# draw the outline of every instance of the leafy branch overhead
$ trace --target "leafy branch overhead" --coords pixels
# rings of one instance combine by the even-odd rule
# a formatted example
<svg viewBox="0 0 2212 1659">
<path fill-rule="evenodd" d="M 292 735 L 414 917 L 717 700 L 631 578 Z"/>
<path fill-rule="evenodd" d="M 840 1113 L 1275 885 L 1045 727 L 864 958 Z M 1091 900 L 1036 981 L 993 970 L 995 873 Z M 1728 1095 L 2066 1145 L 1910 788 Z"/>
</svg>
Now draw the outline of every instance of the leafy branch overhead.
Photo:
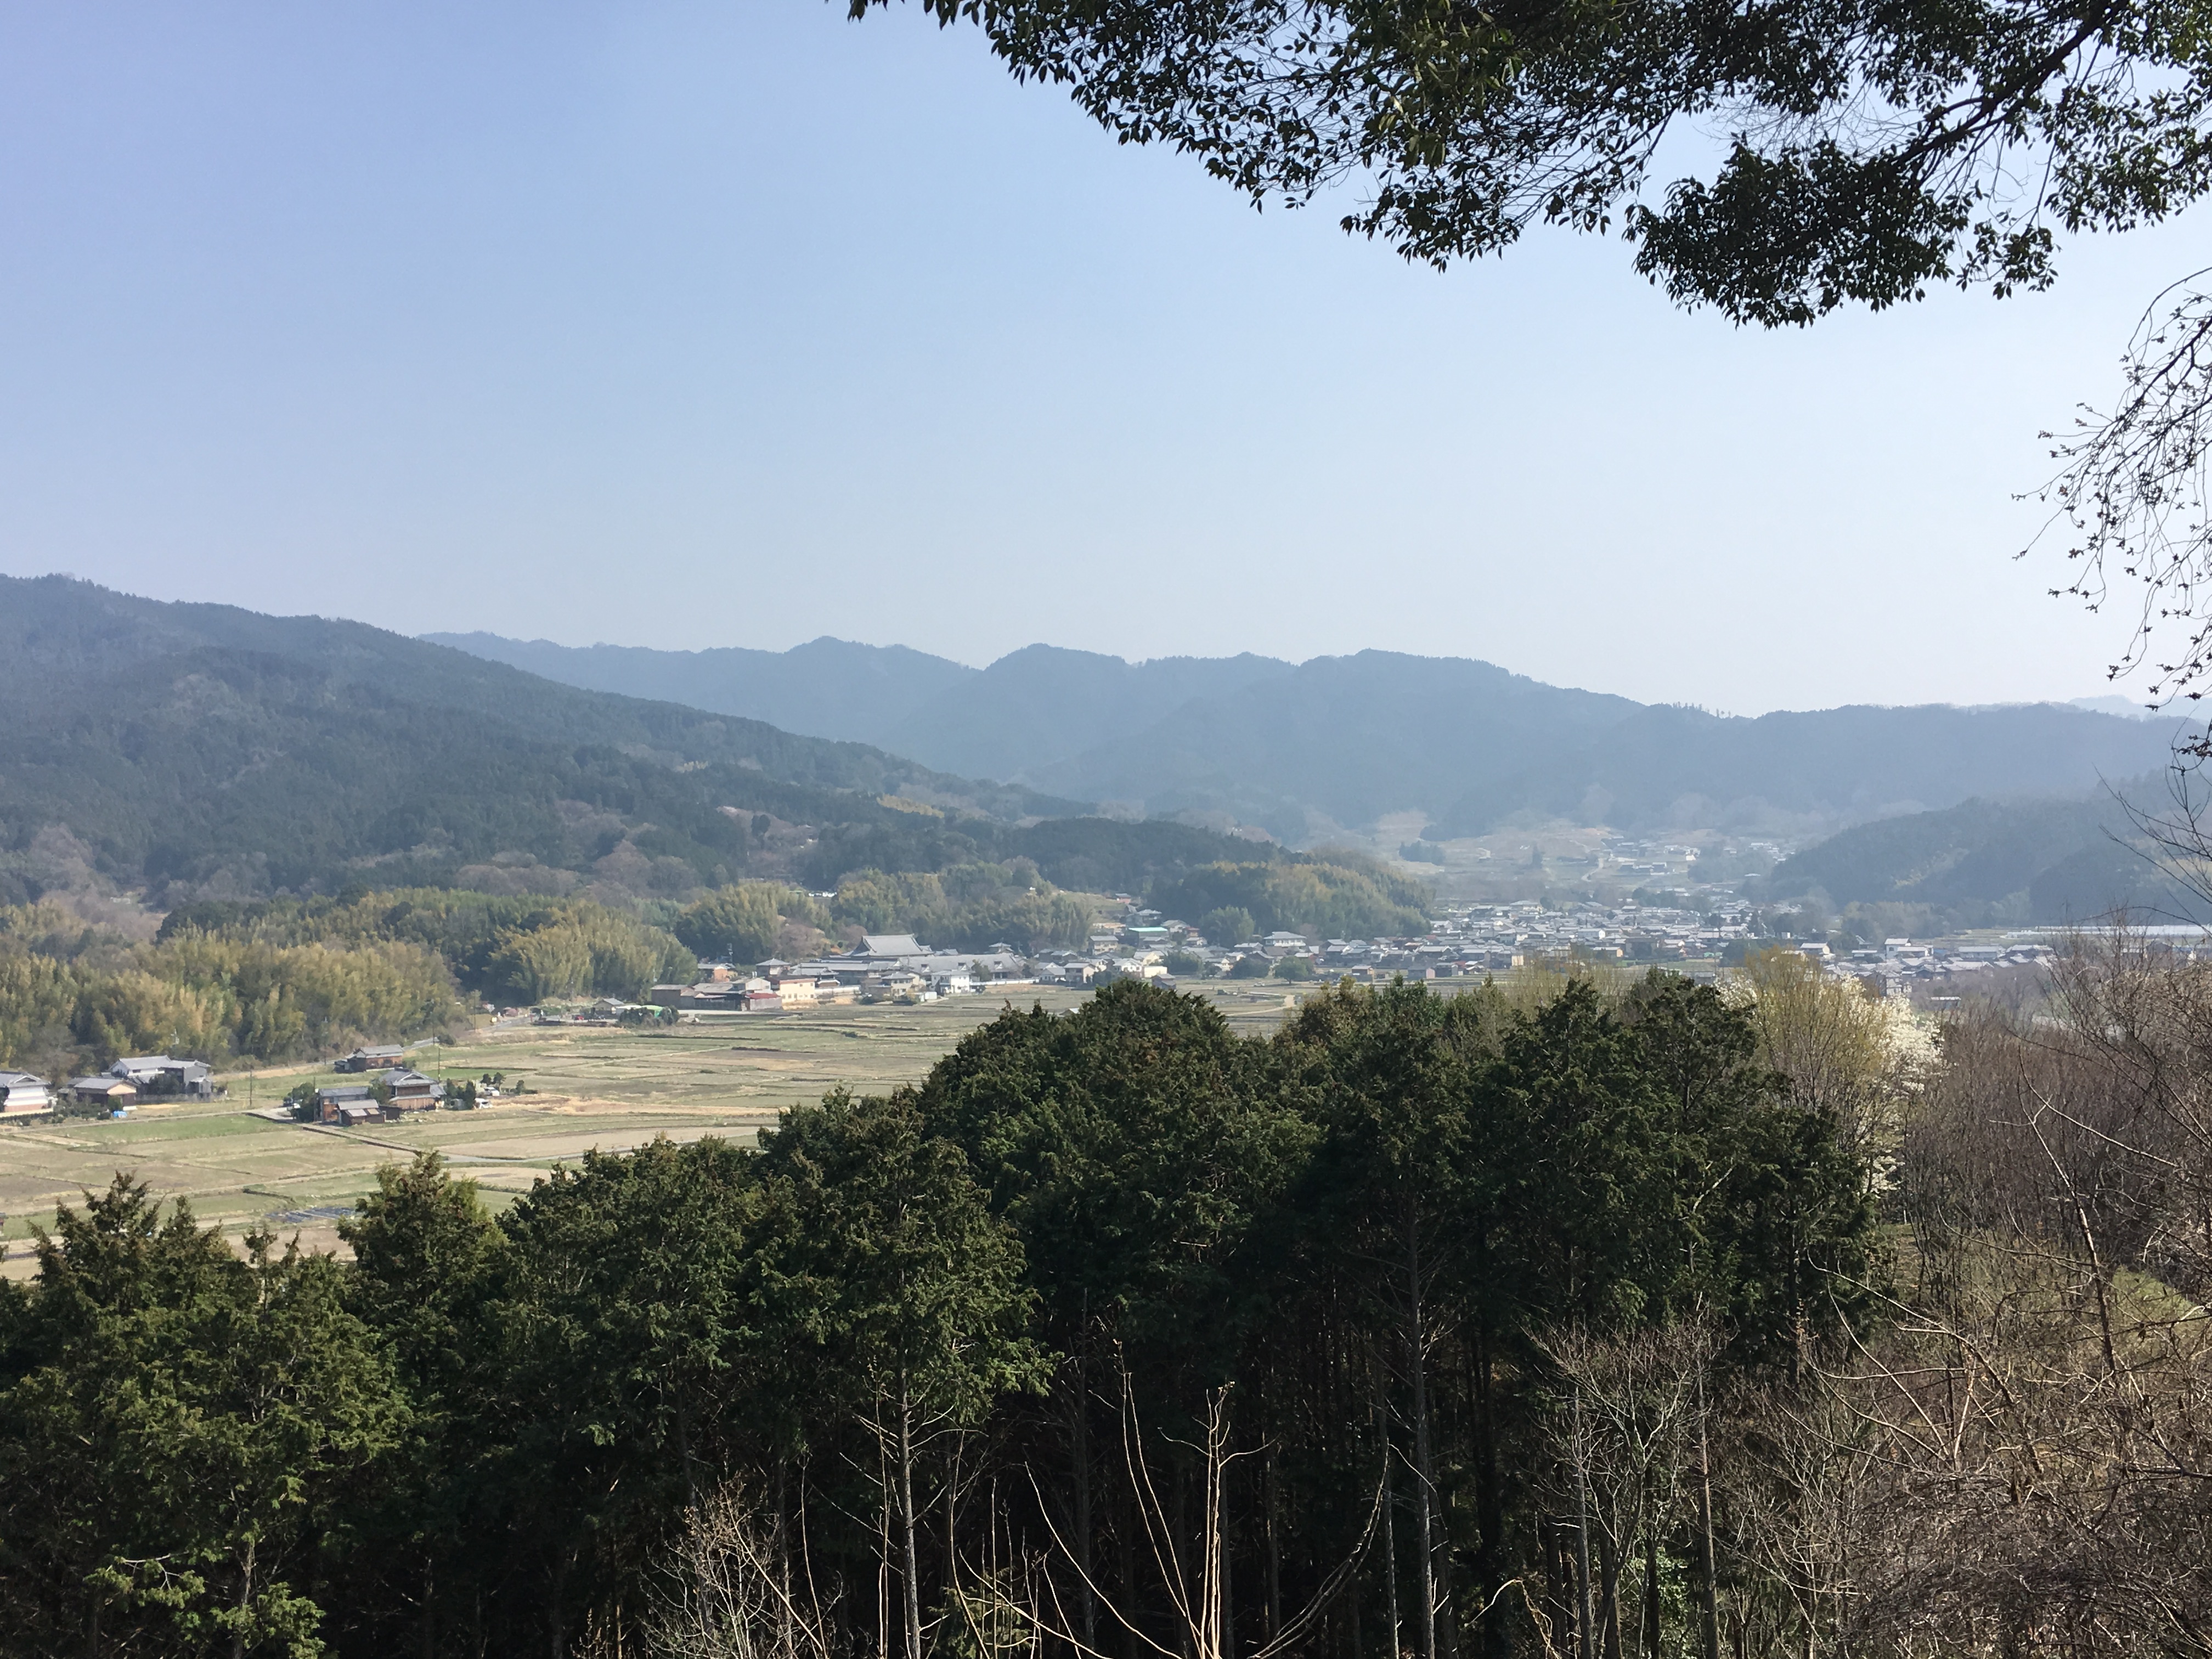
<svg viewBox="0 0 2212 1659">
<path fill-rule="evenodd" d="M 1066 84 L 1081 106 L 1124 142 L 1167 143 L 1256 201 L 1304 204 L 1345 185 L 1360 194 L 1343 225 L 1437 265 L 1504 249 L 1536 223 L 1623 233 L 1637 245 L 1636 268 L 1677 300 L 1764 325 L 1807 323 L 1846 301 L 1887 307 L 1941 283 L 2032 289 L 2051 280 L 2056 232 L 2127 228 L 2176 213 L 2212 182 L 2212 57 L 2196 9 L 2179 3 L 1783 0 L 1737 7 L 1684 3 L 1634 7 L 1577 0 L 1482 7 L 1461 0 L 921 0 L 940 22 L 974 21 L 1018 76 Z M 1680 137 L 1717 141 L 1722 153 L 1704 175 L 1665 176 Z M 848 0 L 855 18 L 889 0 Z"/>
</svg>

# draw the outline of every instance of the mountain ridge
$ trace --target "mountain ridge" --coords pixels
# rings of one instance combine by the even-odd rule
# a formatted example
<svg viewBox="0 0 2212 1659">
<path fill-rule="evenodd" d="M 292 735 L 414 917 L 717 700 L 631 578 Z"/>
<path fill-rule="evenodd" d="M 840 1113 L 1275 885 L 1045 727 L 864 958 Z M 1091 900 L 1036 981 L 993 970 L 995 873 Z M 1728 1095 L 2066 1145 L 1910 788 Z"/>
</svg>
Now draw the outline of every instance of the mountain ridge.
<svg viewBox="0 0 2212 1659">
<path fill-rule="evenodd" d="M 875 692 L 911 702 L 866 716 L 883 744 L 928 765 L 1218 828 L 1258 825 L 1289 844 L 1315 845 L 1396 813 L 1419 813 L 1435 837 L 1480 834 L 1521 816 L 1605 821 L 1627 830 L 1719 827 L 1811 836 L 1979 796 L 2084 793 L 2106 776 L 2136 776 L 2165 762 L 2182 720 L 2051 702 L 1984 706 L 1863 704 L 1741 717 L 1546 684 L 1482 660 L 1370 650 L 1295 663 L 1265 657 L 1123 659 L 1035 644 L 976 670 L 909 650 L 830 641 L 851 660 L 876 665 Z M 706 689 L 734 712 L 758 683 L 796 673 L 795 653 L 751 653 L 740 659 L 630 647 L 570 647 L 471 635 L 470 649 L 528 655 L 542 673 L 620 672 L 645 661 L 657 675 L 740 662 L 745 672 Z"/>
<path fill-rule="evenodd" d="M 0 890 L 33 898 L 67 869 L 149 893 L 159 904 L 375 883 L 389 886 L 476 883 L 489 890 L 564 892 L 600 883 L 645 898 L 758 875 L 828 885 L 852 867 L 933 869 L 966 860 L 1028 857 L 1086 882 L 1132 888 L 1166 868 L 1267 851 L 1185 826 L 1103 823 L 1086 803 L 939 772 L 865 744 L 791 733 L 752 719 L 567 686 L 457 650 L 340 619 L 273 617 L 235 607 L 148 600 L 65 578 L 0 578 L 0 605 L 16 647 L 0 669 Z"/>
</svg>

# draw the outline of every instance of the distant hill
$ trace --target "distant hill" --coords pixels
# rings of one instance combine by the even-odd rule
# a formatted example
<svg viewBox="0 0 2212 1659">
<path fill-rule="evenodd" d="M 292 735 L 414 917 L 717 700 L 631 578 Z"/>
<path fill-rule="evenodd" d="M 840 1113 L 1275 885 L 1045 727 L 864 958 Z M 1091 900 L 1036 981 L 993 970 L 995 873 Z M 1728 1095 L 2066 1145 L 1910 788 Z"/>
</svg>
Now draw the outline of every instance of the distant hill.
<svg viewBox="0 0 2212 1659">
<path fill-rule="evenodd" d="M 1742 719 L 1545 684 L 1483 662 L 1371 651 L 1293 665 L 1268 658 L 1171 659 L 1144 663 L 1037 645 L 976 671 L 911 651 L 821 640 L 788 653 L 665 652 L 440 635 L 455 645 L 580 685 L 685 697 L 709 708 L 778 719 L 801 731 L 865 738 L 949 771 L 1020 783 L 1067 798 L 1120 802 L 1147 814 L 1258 825 L 1292 844 L 1313 843 L 1398 811 L 1425 813 L 1431 837 L 1482 833 L 1519 814 L 1571 817 L 1634 830 L 1710 825 L 1810 835 L 1881 817 L 1950 806 L 1971 797 L 2076 792 L 2163 765 L 2179 720 L 2063 706 L 1852 708 Z"/>
<path fill-rule="evenodd" d="M 1037 645 L 1004 656 L 952 690 L 908 710 L 883 741 L 900 752 L 931 754 L 933 765 L 1050 787 L 1040 780 L 1061 774 L 1103 780 L 1109 769 L 1084 762 L 1123 740 L 1146 738 L 1183 708 L 1206 706 L 1285 680 L 1297 672 L 1291 664 L 1249 654 L 1227 659 L 1165 658 L 1133 665 L 1113 656 Z M 1084 799 L 1129 799 L 1155 813 L 1173 810 L 1153 787 L 1086 788 Z"/>
<path fill-rule="evenodd" d="M 2170 918 L 2197 919 L 2203 904 L 2173 885 L 2159 868 L 2158 850 L 2139 832 L 2124 807 L 2108 793 L 2088 798 L 2001 801 L 1975 799 L 1939 811 L 1917 813 L 1856 826 L 1797 854 L 1776 869 L 1769 886 L 1777 897 L 1789 897 L 1819 890 L 1838 905 L 1893 903 L 1928 905 L 1955 921 L 2053 924 L 2091 921 L 2122 908 Z M 2163 807 L 2163 781 L 2151 777 L 2120 789 L 2121 797 Z"/>
<path fill-rule="evenodd" d="M 1004 779 L 1023 778 L 1146 727 L 1195 699 L 1222 696 L 1296 672 L 1290 663 L 1250 655 L 1223 659 L 1172 658 L 1132 665 L 1117 657 L 1040 645 L 1017 651 L 980 670 L 902 647 L 874 647 L 825 636 L 781 653 L 729 647 L 687 652 L 603 645 L 578 647 L 471 633 L 425 635 L 424 638 L 573 685 L 684 702 L 696 708 L 768 720 L 787 729 L 877 744 L 898 753 L 931 754 L 930 764 L 953 772 Z"/>
<path fill-rule="evenodd" d="M 765 721 L 788 732 L 895 748 L 894 734 L 914 708 L 978 677 L 979 670 L 902 647 L 876 647 L 823 637 L 781 653 L 732 647 L 684 652 L 605 645 L 571 648 L 544 641 L 516 641 L 486 633 L 432 633 L 420 637 L 568 685 L 687 705 L 691 708 Z"/>
<path fill-rule="evenodd" d="M 1603 807 L 1595 817 L 1627 826 L 1677 822 L 1748 825 L 1848 823 L 1947 805 L 1973 796 L 2087 791 L 2102 778 L 2139 775 L 2169 761 L 2176 721 L 2145 722 L 2048 703 L 1978 708 L 1852 706 L 1814 712 L 1778 712 L 1751 720 L 1664 705 L 1642 708 L 1574 753 L 1546 757 L 1537 767 L 1470 794 L 1448 814 L 1446 826 L 1484 827 L 1516 811 L 1571 813 L 1578 801 Z"/>
<path fill-rule="evenodd" d="M 759 721 L 562 685 L 460 652 L 341 620 L 270 617 L 226 606 L 161 604 L 54 577 L 0 581 L 10 647 L 0 669 L 0 897 L 35 897 L 49 868 L 75 860 L 166 902 L 342 887 L 466 884 L 494 890 L 562 890 L 597 883 L 638 895 L 670 894 L 753 873 L 784 875 L 821 887 L 857 865 L 921 871 L 979 857 L 1035 856 L 1051 881 L 1132 890 L 1202 863 L 1264 851 L 1179 825 L 1115 823 L 1084 817 L 1082 803 L 944 774 L 866 745 L 794 735 Z"/>
</svg>

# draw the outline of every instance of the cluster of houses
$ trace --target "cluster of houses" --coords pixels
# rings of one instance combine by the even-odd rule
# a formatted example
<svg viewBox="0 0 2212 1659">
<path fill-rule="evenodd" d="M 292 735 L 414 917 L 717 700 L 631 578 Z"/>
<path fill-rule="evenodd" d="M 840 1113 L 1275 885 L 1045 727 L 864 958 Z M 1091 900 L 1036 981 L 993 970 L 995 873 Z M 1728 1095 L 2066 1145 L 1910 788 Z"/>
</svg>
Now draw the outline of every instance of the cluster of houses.
<svg viewBox="0 0 2212 1659">
<path fill-rule="evenodd" d="M 142 1098 L 212 1099 L 216 1095 L 211 1067 L 204 1062 L 162 1055 L 120 1058 L 102 1073 L 76 1078 L 58 1088 L 47 1079 L 22 1072 L 0 1072 L 0 1119 L 51 1115 L 63 1100 L 106 1109 L 112 1115 L 122 1115 Z"/>
<path fill-rule="evenodd" d="M 1272 973 L 1285 961 L 1300 962 L 1315 975 L 1364 981 L 1396 977 L 1433 978 L 1462 971 L 1466 965 L 1449 942 L 1436 931 L 1415 938 L 1319 939 L 1300 932 L 1277 930 L 1235 944 L 1209 941 L 1191 924 L 1139 907 L 1127 912 L 1123 925 L 1102 924 L 1094 931 L 1086 952 L 1049 952 L 1036 971 L 1038 981 L 1085 986 L 1124 977 L 1144 977 L 1173 983 L 1178 969 L 1211 975 Z"/>
<path fill-rule="evenodd" d="M 1909 995 L 1917 988 L 1954 984 L 1965 989 L 1976 976 L 2004 968 L 2032 968 L 2050 963 L 2057 954 L 2053 947 L 2033 938 L 2026 936 L 1990 943 L 1965 943 L 1951 945 L 1917 942 L 1908 938 L 1887 938 L 1881 947 L 1856 948 L 1840 957 L 1824 944 L 1808 940 L 1796 947 L 1825 965 L 1831 973 L 1857 978 L 1874 991 L 1891 995 Z"/>
<path fill-rule="evenodd" d="M 121 1058 L 101 1073 L 76 1078 L 58 1089 L 46 1079 L 23 1072 L 0 1072 L 0 1119 L 51 1115 L 61 1103 L 70 1103 L 104 1109 L 112 1115 L 122 1116 L 141 1101 L 151 1099 L 211 1100 L 219 1095 L 209 1063 L 163 1054 Z M 394 1046 L 358 1048 L 334 1064 L 341 1073 L 376 1074 L 367 1083 L 324 1087 L 295 1108 L 296 1115 L 311 1121 L 346 1125 L 395 1118 L 403 1112 L 433 1109 L 444 1099 L 443 1084 L 402 1065 L 405 1049 Z"/>
<path fill-rule="evenodd" d="M 1038 981 L 1022 955 L 1003 943 L 987 951 L 951 952 L 932 950 L 910 934 L 867 935 L 858 951 L 794 963 L 772 959 L 749 970 L 725 961 L 702 961 L 695 983 L 655 985 L 648 994 L 650 1006 L 675 1010 L 681 1015 L 778 1013 L 860 1002 L 919 1002 Z"/>
<path fill-rule="evenodd" d="M 332 1063 L 332 1070 L 345 1074 L 374 1074 L 366 1083 L 324 1085 L 295 1105 L 295 1115 L 302 1121 L 343 1127 L 353 1127 L 369 1122 L 398 1121 L 404 1113 L 435 1109 L 447 1098 L 447 1085 L 403 1064 L 407 1050 L 402 1044 L 360 1047 Z"/>
<path fill-rule="evenodd" d="M 1691 972 L 1707 972 L 1771 941 L 1801 950 L 1836 974 L 1856 975 L 1893 994 L 1924 980 L 1966 979 L 1990 969 L 2045 963 L 2051 947 L 2027 935 L 1991 943 L 1928 944 L 1900 938 L 1838 956 L 1822 943 L 1768 939 L 1757 934 L 1752 905 L 1724 889 L 1701 893 L 1704 909 L 1644 905 L 1548 907 L 1538 902 L 1453 907 L 1418 938 L 1318 939 L 1283 930 L 1233 945 L 1210 944 L 1187 924 L 1141 908 L 1130 911 L 1124 925 L 1101 924 L 1086 953 L 1050 952 L 1034 970 L 1038 981 L 1083 984 L 1120 975 L 1173 980 L 1169 961 L 1195 962 L 1209 975 L 1230 974 L 1256 958 L 1268 973 L 1286 959 L 1301 959 L 1316 977 L 1364 981 L 1480 976 L 1550 959 L 1686 964 Z"/>
<path fill-rule="evenodd" d="M 1750 935 L 1750 907 L 1729 895 L 1714 894 L 1708 911 L 1654 905 L 1547 907 L 1537 901 L 1467 907 L 1436 924 L 1430 939 L 1444 946 L 1444 956 L 1468 971 L 1491 971 L 1522 966 L 1532 959 L 1573 957 L 1585 960 L 1662 963 L 1721 957 Z"/>
<path fill-rule="evenodd" d="M 1535 915 L 1509 932 L 1447 918 L 1422 937 L 1317 939 L 1297 932 L 1279 931 L 1234 944 L 1212 944 L 1188 923 L 1133 906 L 1120 922 L 1099 923 L 1085 948 L 1025 954 L 1002 942 L 986 952 L 934 951 L 911 935 L 869 935 L 854 952 L 796 963 L 770 960 L 749 969 L 724 962 L 702 962 L 695 983 L 655 985 L 644 1005 L 608 1005 L 609 1014 L 639 1007 L 676 1011 L 679 1017 L 783 1012 L 855 1002 L 914 1002 L 1030 986 L 1093 987 L 1123 977 L 1174 983 L 1178 971 L 1215 975 L 1273 970 L 1285 959 L 1303 959 L 1315 974 L 1365 981 L 1398 976 L 1431 978 L 1520 967 L 1525 949 L 1565 952 L 1583 936 L 1602 933 L 1586 926 L 1553 939 L 1549 918 Z"/>
</svg>

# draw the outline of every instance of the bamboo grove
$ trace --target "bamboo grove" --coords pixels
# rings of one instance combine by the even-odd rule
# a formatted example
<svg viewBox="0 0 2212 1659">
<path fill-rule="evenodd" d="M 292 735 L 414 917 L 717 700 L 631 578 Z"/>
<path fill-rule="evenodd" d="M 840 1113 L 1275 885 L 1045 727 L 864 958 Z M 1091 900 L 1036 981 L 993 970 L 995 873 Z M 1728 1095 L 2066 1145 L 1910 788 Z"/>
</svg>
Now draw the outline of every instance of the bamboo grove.
<svg viewBox="0 0 2212 1659">
<path fill-rule="evenodd" d="M 1266 1041 L 1234 1036 L 1204 999 L 1125 982 L 1063 1017 L 1007 1010 L 908 1091 L 794 1110 L 755 1148 L 665 1143 L 558 1172 L 495 1219 L 434 1157 L 386 1171 L 348 1229 L 350 1263 L 258 1241 L 246 1261 L 128 1177 L 59 1215 L 29 1281 L 0 1299 L 0 1652 L 735 1656 L 750 1659 L 1449 1659 L 1849 1652 L 2204 1652 L 2212 1455 L 2203 1324 L 2212 994 L 2200 969 L 2111 954 L 2079 957 L 2030 1012 L 1982 1009 L 1917 1053 L 1889 1011 L 1778 956 L 1733 987 L 1582 977 L 1443 997 L 1418 984 L 1321 994 Z"/>
</svg>

